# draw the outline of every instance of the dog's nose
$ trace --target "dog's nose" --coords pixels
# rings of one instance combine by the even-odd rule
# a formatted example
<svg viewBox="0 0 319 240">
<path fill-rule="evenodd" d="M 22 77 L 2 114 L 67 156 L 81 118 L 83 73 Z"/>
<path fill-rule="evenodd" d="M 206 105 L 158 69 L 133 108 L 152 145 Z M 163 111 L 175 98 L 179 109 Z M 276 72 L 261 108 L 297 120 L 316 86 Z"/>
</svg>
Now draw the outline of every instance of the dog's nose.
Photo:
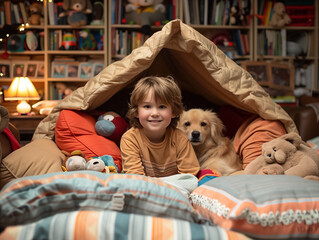
<svg viewBox="0 0 319 240">
<path fill-rule="evenodd" d="M 198 131 L 193 131 L 192 134 L 192 138 L 197 139 L 200 137 L 200 132 Z"/>
</svg>

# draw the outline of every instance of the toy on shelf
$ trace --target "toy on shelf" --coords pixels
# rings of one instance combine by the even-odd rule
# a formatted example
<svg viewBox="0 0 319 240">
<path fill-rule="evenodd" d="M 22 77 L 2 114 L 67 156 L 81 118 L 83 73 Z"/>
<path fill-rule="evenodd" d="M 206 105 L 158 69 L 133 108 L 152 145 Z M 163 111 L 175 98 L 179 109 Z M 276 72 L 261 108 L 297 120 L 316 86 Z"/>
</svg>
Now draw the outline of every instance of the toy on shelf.
<svg viewBox="0 0 319 240">
<path fill-rule="evenodd" d="M 92 20 L 90 24 L 91 25 L 103 25 L 104 17 L 104 5 L 103 1 L 99 0 L 95 0 L 97 1 L 94 1 L 92 11 Z"/>
<path fill-rule="evenodd" d="M 63 33 L 62 41 L 61 45 L 59 49 L 62 50 L 76 50 L 77 48 L 76 39 L 72 33 L 68 32 L 64 34 Z"/>
<path fill-rule="evenodd" d="M 80 36 L 79 41 L 79 48 L 82 50 L 92 50 L 96 49 L 96 43 L 95 39 L 93 35 L 90 31 L 91 30 L 86 29 L 85 30 L 81 30 L 79 33 Z"/>
<path fill-rule="evenodd" d="M 120 140 L 123 134 L 125 133 L 129 126 L 125 119 L 123 118 L 118 114 L 114 112 L 106 112 L 98 117 L 98 119 L 95 125 L 95 129 L 97 133 L 98 134 L 107 138 L 113 141 L 119 146 L 120 144 Z"/>
<path fill-rule="evenodd" d="M 271 19 L 269 23 L 269 25 L 273 27 L 277 27 L 281 28 L 285 26 L 285 25 L 289 25 L 291 21 L 290 17 L 288 15 L 285 10 L 285 5 L 281 2 L 276 2 L 274 5 L 273 9 L 273 13 Z"/>
<path fill-rule="evenodd" d="M 92 13 L 92 5 L 90 0 L 63 0 L 63 5 L 62 5 L 65 12 L 60 13 L 59 16 L 60 17 L 68 16 L 68 24 L 72 26 L 73 27 L 79 27 L 87 24 L 88 19 L 86 15 Z"/>
<path fill-rule="evenodd" d="M 137 24 L 141 25 L 143 33 L 147 35 L 151 35 L 151 25 L 160 25 L 165 19 L 165 14 L 166 10 L 164 5 L 162 4 L 163 0 L 151 0 L 147 1 L 139 0 L 131 0 L 127 1 L 130 2 L 125 6 L 126 18 L 126 22 L 129 23 Z"/>
<path fill-rule="evenodd" d="M 30 13 L 30 17 L 28 19 L 28 23 L 31 25 L 43 25 L 43 5 L 39 2 L 32 2 L 34 3 L 30 4 L 29 9 Z"/>
</svg>

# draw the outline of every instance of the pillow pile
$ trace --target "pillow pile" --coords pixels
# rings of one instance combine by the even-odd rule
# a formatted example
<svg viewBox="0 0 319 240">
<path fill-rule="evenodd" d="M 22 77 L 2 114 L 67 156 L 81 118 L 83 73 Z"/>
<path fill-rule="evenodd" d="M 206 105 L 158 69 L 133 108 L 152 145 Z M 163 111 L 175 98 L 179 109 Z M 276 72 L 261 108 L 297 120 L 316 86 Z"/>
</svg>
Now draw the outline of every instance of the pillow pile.
<svg viewBox="0 0 319 240">
<path fill-rule="evenodd" d="M 97 134 L 95 130 L 95 126 L 96 120 L 92 115 L 79 111 L 71 110 L 62 110 L 58 118 L 56 123 L 55 134 L 55 141 L 58 147 L 62 150 L 69 152 L 76 150 L 80 150 L 84 153 L 86 157 L 100 157 L 104 155 L 109 155 L 113 157 L 114 162 L 117 166 L 120 172 L 122 168 L 122 162 L 121 153 L 119 148 L 116 143 L 104 137 Z"/>
<path fill-rule="evenodd" d="M 208 218 L 223 228 L 240 232 L 254 239 L 319 239 L 319 182 L 307 180 L 297 176 L 279 175 L 233 175 L 235 176 L 220 177 L 205 183 L 192 192 L 191 197 L 194 206 L 204 217 Z"/>
</svg>

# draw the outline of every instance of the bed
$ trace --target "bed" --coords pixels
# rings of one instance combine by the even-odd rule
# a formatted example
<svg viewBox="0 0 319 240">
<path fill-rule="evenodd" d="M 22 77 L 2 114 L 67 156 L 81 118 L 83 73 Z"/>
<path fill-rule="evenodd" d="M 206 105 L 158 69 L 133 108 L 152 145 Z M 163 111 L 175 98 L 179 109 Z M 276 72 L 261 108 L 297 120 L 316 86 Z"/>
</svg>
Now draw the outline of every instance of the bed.
<svg viewBox="0 0 319 240">
<path fill-rule="evenodd" d="M 111 155 L 120 170 L 120 151 L 118 146 L 110 140 L 96 134 L 94 127 L 97 116 L 104 111 L 114 111 L 125 117 L 129 93 L 136 80 L 143 76 L 152 75 L 172 75 L 181 86 L 183 93 L 183 100 L 187 108 L 198 107 L 215 108 L 225 122 L 232 120 L 228 128 L 237 140 L 237 149 L 244 164 L 247 164 L 260 154 L 262 143 L 281 134 L 282 128 L 286 132 L 297 132 L 295 124 L 286 112 L 278 105 L 273 102 L 269 96 L 248 73 L 221 52 L 214 44 L 199 33 L 179 20 L 174 20 L 166 25 L 146 41 L 144 45 L 122 60 L 109 65 L 98 75 L 89 80 L 85 86 L 76 90 L 57 105 L 45 119 L 41 121 L 33 137 L 32 142 L 13 152 L 1 161 L 0 170 L 1 191 L 0 196 L 0 239 L 184 239 L 315 239 L 319 237 L 319 183 L 294 176 L 275 175 L 271 176 L 235 174 L 230 176 L 218 177 L 199 185 L 197 177 L 187 174 L 181 174 L 163 178 L 154 178 L 129 174 L 108 174 L 92 171 L 63 172 L 61 166 L 65 156 L 60 152 L 79 149 L 89 156 Z"/>
</svg>

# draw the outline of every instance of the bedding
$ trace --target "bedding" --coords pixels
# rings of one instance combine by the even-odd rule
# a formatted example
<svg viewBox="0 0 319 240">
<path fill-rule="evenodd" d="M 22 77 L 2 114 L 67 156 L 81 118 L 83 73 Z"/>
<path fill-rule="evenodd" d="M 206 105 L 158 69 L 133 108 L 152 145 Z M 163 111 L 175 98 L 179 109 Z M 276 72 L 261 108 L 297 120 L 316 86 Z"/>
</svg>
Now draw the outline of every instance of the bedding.
<svg viewBox="0 0 319 240">
<path fill-rule="evenodd" d="M 0 227 L 5 229 L 0 235 L 0 239 L 17 239 L 23 236 L 29 239 L 77 239 L 81 238 L 86 239 L 119 239 L 127 238 L 138 239 L 147 239 L 151 236 L 155 239 L 163 239 L 167 237 L 177 239 L 210 239 L 214 237 L 218 239 L 248 239 L 243 235 L 220 228 L 194 210 L 188 198 L 180 189 L 186 186 L 185 191 L 193 189 L 192 178 L 186 175 L 181 174 L 160 179 L 131 174 L 108 174 L 92 171 L 79 171 L 77 172 L 54 173 L 22 178 L 12 182 L 3 188 L 0 194 Z M 197 180 L 193 175 L 193 180 Z"/>
</svg>

